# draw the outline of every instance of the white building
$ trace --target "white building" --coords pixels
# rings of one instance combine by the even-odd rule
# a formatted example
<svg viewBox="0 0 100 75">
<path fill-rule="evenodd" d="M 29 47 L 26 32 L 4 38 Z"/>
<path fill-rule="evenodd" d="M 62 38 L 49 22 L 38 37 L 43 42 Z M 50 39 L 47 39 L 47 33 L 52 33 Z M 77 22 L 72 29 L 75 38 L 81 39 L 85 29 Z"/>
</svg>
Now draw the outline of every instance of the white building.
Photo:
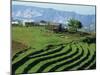
<svg viewBox="0 0 100 75">
<path fill-rule="evenodd" d="M 19 22 L 17 21 L 12 21 L 12 24 L 19 24 Z"/>
<path fill-rule="evenodd" d="M 22 23 L 23 26 L 27 25 L 25 24 L 27 23 L 34 22 L 34 20 L 23 20 Z"/>
</svg>

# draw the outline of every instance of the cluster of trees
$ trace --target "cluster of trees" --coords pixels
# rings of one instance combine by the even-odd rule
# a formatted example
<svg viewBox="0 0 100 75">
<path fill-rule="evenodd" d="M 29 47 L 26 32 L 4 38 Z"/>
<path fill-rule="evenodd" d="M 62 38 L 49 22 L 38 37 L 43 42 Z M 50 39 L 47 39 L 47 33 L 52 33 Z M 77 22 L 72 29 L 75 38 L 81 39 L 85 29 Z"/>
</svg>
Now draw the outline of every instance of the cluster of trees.
<svg viewBox="0 0 100 75">
<path fill-rule="evenodd" d="M 68 29 L 67 27 L 66 29 L 62 27 L 62 24 L 59 24 L 58 28 L 54 29 L 56 28 L 53 28 L 54 31 L 61 32 L 66 32 L 67 31 L 71 33 L 75 33 L 79 30 L 77 29 L 80 29 L 84 26 L 82 24 L 79 20 L 72 18 L 68 20 L 68 24 L 65 25 L 68 25 Z M 49 27 L 50 29 L 50 26 Z"/>
<path fill-rule="evenodd" d="M 73 19 L 68 20 L 68 31 L 71 32 L 77 32 L 78 30 L 79 29 L 83 27 L 81 22 L 78 20 L 71 18 Z"/>
</svg>

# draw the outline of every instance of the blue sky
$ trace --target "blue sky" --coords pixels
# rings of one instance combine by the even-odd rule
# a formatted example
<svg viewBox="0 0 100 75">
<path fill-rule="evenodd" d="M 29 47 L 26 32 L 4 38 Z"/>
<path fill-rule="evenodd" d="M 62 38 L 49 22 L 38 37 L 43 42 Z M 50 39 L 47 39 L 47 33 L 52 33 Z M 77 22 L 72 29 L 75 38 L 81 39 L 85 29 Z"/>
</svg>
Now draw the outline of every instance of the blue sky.
<svg viewBox="0 0 100 75">
<path fill-rule="evenodd" d="M 71 5 L 65 4 L 67 5 L 63 4 L 56 4 L 42 3 L 28 2 L 27 2 L 14 1 L 13 0 L 12 5 L 18 5 L 29 6 L 33 6 L 45 8 L 52 8 L 57 10 L 66 11 L 70 11 L 75 12 L 79 14 L 88 15 L 94 14 L 95 16 L 95 6 L 90 6 L 76 5 Z"/>
</svg>

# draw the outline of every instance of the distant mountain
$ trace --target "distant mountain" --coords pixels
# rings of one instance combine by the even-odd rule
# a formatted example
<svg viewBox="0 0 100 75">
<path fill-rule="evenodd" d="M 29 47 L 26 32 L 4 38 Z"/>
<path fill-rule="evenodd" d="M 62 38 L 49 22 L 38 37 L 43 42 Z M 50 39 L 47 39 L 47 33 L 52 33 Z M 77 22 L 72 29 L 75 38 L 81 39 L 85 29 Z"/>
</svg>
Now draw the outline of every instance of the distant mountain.
<svg viewBox="0 0 100 75">
<path fill-rule="evenodd" d="M 80 20 L 84 26 L 88 26 L 87 27 L 92 24 L 95 24 L 95 15 L 84 15 L 73 12 L 66 11 L 62 11 L 51 8 L 44 8 L 32 6 L 27 6 L 17 5 L 13 5 L 12 8 L 12 19 L 14 20 L 18 19 L 16 20 L 27 20 L 25 19 L 30 20 L 38 21 L 42 20 L 55 22 L 62 23 L 66 23 L 69 18 L 74 18 Z"/>
</svg>

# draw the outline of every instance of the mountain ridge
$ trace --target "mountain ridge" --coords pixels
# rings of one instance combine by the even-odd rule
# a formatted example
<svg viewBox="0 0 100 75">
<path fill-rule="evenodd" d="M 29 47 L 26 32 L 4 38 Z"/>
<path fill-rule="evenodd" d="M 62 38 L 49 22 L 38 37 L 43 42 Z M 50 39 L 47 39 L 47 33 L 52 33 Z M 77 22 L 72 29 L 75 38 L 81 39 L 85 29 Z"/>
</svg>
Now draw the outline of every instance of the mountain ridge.
<svg viewBox="0 0 100 75">
<path fill-rule="evenodd" d="M 13 20 L 17 19 L 22 20 L 27 20 L 25 19 L 30 20 L 31 19 L 35 21 L 45 20 L 46 21 L 50 21 L 54 22 L 63 23 L 65 24 L 68 20 L 68 19 L 73 18 L 77 19 L 82 22 L 83 25 L 86 26 L 93 24 L 95 24 L 95 16 L 97 15 L 87 15 L 79 14 L 75 12 L 67 11 L 61 11 L 56 9 L 50 8 L 44 8 L 40 7 L 36 6 L 38 7 L 34 6 L 29 6 L 17 5 L 13 5 L 12 10 L 12 18 Z"/>
</svg>

